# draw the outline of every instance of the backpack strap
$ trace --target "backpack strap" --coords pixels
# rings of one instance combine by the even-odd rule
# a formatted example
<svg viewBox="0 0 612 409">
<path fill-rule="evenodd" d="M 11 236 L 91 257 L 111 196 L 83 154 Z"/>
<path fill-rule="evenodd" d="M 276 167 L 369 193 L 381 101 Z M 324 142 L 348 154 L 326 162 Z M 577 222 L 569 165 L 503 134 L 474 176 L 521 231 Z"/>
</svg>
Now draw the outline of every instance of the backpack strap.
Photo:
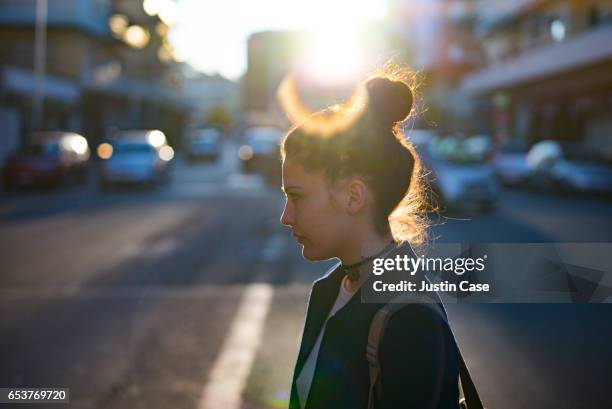
<svg viewBox="0 0 612 409">
<path fill-rule="evenodd" d="M 371 323 L 368 338 L 368 342 L 366 350 L 366 357 L 368 362 L 370 379 L 368 405 L 368 409 L 374 409 L 374 394 L 381 395 L 381 384 L 379 381 L 380 374 L 379 355 L 379 347 L 388 322 L 392 315 L 401 308 L 402 304 L 396 303 L 388 303 L 377 311 Z"/>
<path fill-rule="evenodd" d="M 371 323 L 368 338 L 368 344 L 366 350 L 366 357 L 369 365 L 370 383 L 369 390 L 368 409 L 374 409 L 374 395 L 382 396 L 380 373 L 379 348 L 387 325 L 393 314 L 399 310 L 407 303 L 421 303 L 430 307 L 439 315 L 446 324 L 456 344 L 456 340 L 448 322 L 443 306 L 436 300 L 422 300 L 429 295 L 423 294 L 406 294 L 395 298 L 392 302 L 386 304 L 377 311 Z M 483 406 L 466 364 L 459 348 L 457 344 L 460 368 L 460 382 L 464 397 L 460 403 L 461 407 L 469 409 L 483 409 Z"/>
</svg>

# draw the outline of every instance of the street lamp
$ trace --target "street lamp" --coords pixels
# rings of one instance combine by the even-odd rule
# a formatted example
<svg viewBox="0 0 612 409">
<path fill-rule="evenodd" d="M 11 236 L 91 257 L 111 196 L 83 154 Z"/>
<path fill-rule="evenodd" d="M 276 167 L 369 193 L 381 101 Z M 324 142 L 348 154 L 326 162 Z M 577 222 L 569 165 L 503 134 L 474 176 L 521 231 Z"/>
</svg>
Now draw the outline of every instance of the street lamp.
<svg viewBox="0 0 612 409">
<path fill-rule="evenodd" d="M 34 46 L 35 50 L 34 57 L 34 67 L 35 75 L 33 99 L 32 112 L 32 121 L 31 125 L 33 130 L 38 129 L 41 125 L 43 113 L 45 93 L 46 53 L 46 31 L 48 8 L 47 0 L 37 0 L 36 5 L 35 45 Z"/>
</svg>

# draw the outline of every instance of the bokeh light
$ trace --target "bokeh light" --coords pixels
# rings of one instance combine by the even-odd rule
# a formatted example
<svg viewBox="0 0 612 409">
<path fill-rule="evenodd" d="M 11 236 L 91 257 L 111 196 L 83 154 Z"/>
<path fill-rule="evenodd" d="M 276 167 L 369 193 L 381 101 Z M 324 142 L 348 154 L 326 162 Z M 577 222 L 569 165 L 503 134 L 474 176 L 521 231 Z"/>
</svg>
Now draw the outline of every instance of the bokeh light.
<svg viewBox="0 0 612 409">
<path fill-rule="evenodd" d="M 143 3 L 143 8 L 146 13 L 151 16 L 158 14 L 161 9 L 164 2 L 164 0 L 144 0 Z"/>
<path fill-rule="evenodd" d="M 163 132 L 162 132 L 158 130 L 154 130 L 147 133 L 147 140 L 153 147 L 158 148 L 159 148 L 166 144 L 166 138 Z"/>
<path fill-rule="evenodd" d="M 97 148 L 97 153 L 98 157 L 104 160 L 106 160 L 110 158 L 113 154 L 113 148 L 111 144 L 107 143 L 101 143 Z"/>
<path fill-rule="evenodd" d="M 159 150 L 159 156 L 162 160 L 167 162 L 173 159 L 174 157 L 174 152 L 173 148 L 167 145 L 163 145 Z"/>
<path fill-rule="evenodd" d="M 238 153 L 239 158 L 244 161 L 251 159 L 253 156 L 253 150 L 250 146 L 246 145 L 244 145 L 239 148 Z"/>
<path fill-rule="evenodd" d="M 123 35 L 127 28 L 129 23 L 126 15 L 120 14 L 114 14 L 109 19 L 109 27 L 114 35 L 119 37 Z"/>
<path fill-rule="evenodd" d="M 87 141 L 84 137 L 79 135 L 76 135 L 70 139 L 70 146 L 72 150 L 78 154 L 85 154 L 88 150 L 88 145 Z"/>
<path fill-rule="evenodd" d="M 132 25 L 127 28 L 124 34 L 123 39 L 131 46 L 135 48 L 143 48 L 149 43 L 150 36 L 147 30 L 140 26 L 136 25 Z"/>
</svg>

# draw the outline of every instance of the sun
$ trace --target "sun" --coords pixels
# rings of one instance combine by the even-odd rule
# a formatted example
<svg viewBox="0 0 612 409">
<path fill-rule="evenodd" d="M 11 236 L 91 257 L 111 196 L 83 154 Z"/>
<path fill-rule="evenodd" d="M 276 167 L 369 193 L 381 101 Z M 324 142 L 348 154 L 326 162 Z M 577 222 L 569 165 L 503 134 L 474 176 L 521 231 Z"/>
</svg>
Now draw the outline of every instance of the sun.
<svg viewBox="0 0 612 409">
<path fill-rule="evenodd" d="M 183 58 L 197 69 L 208 73 L 217 72 L 230 78 L 237 79 L 246 71 L 246 40 L 252 33 L 268 30 L 297 31 L 308 31 L 313 33 L 309 48 L 310 61 L 314 63 L 312 70 L 313 74 L 325 81 L 346 77 L 346 73 L 353 73 L 364 58 L 357 36 L 357 27 L 366 22 L 383 19 L 386 14 L 386 2 L 382 0 L 312 0 L 306 3 L 300 0 L 264 0 L 253 2 L 238 0 L 227 0 L 215 3 L 201 0 L 177 0 L 179 12 L 175 13 L 181 17 L 171 29 L 170 38 L 172 45 Z M 148 0 L 147 5 L 155 5 L 163 0 Z"/>
<path fill-rule="evenodd" d="M 335 27 L 321 28 L 311 33 L 307 46 L 302 56 L 298 61 L 296 70 L 309 79 L 322 84 L 340 84 L 351 81 L 358 77 L 366 67 L 366 54 L 360 42 L 360 32 L 349 26 L 341 27 Z"/>
</svg>

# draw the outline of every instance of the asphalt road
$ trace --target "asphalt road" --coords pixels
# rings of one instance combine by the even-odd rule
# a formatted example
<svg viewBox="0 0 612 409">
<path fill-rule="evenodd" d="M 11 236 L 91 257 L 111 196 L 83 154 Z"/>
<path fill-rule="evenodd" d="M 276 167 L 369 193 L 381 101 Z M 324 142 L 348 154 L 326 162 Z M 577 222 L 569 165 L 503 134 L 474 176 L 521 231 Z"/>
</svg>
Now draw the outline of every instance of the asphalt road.
<svg viewBox="0 0 612 409">
<path fill-rule="evenodd" d="M 251 342 L 256 355 L 232 366 L 246 367 L 245 384 L 235 384 L 234 394 L 245 389 L 243 407 L 276 407 L 286 399 L 287 373 L 292 365 L 309 285 L 330 263 L 309 264 L 300 259 L 299 249 L 278 221 L 283 200 L 278 189 L 267 188 L 258 177 L 239 175 L 232 145 L 218 164 L 188 164 L 177 160 L 170 183 L 157 189 L 99 190 L 93 175 L 83 188 L 10 193 L 0 197 L 0 387 L 70 387 L 72 408 L 204 408 L 214 395 L 207 386 L 223 371 L 223 363 L 241 313 L 241 300 L 257 282 L 274 292 L 268 309 L 263 310 L 265 330 L 261 343 Z M 525 305 L 449 305 L 450 320 L 488 408 L 583 408 L 610 407 L 612 386 L 612 305 Z M 548 241 L 597 242 L 612 241 L 612 206 L 608 200 L 586 197 L 559 197 L 536 192 L 504 191 L 497 211 L 484 215 L 455 215 L 437 219 L 433 232 L 439 241 L 539 242 Z M 256 395 L 271 392 L 276 403 Z"/>
</svg>

